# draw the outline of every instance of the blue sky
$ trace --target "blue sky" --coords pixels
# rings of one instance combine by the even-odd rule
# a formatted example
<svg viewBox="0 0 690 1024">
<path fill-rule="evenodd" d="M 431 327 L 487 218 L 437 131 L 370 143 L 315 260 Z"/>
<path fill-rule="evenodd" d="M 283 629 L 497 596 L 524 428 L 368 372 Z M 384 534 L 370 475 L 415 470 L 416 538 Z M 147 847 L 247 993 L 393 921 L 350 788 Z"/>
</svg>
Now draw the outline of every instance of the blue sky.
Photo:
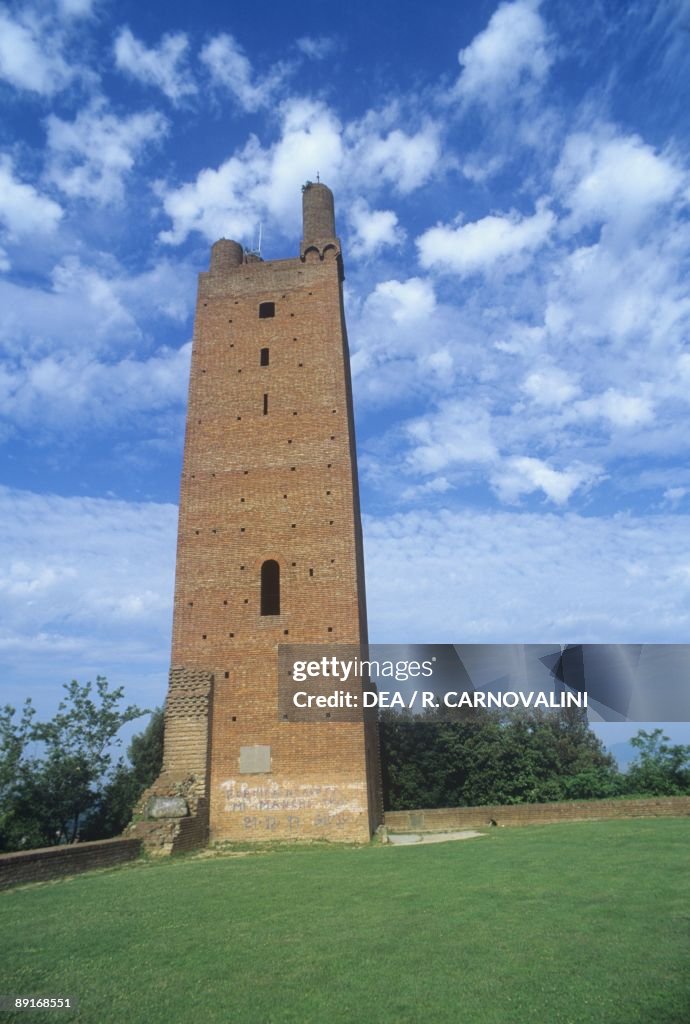
<svg viewBox="0 0 690 1024">
<path fill-rule="evenodd" d="M 261 223 L 265 258 L 282 258 L 299 252 L 301 185 L 318 174 L 335 191 L 337 222 L 345 253 L 347 312 L 355 393 L 371 637 L 377 642 L 687 642 L 690 601 L 690 293 L 688 273 L 690 250 L 690 4 L 685 0 L 593 4 L 360 2 L 245 5 L 38 0 L 0 8 L 0 359 L 0 653 L 5 698 L 17 702 L 26 692 L 50 709 L 63 680 L 105 674 L 142 705 L 162 702 L 168 665 L 178 489 L 196 274 L 207 266 L 210 243 L 223 235 L 253 246 Z"/>
</svg>

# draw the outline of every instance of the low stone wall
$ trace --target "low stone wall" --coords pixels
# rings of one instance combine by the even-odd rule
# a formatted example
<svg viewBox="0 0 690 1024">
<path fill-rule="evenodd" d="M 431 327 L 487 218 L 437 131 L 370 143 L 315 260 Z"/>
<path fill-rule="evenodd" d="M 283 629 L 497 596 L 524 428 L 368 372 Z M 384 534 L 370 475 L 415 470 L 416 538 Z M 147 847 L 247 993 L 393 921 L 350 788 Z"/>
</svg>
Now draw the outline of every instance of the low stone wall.
<svg viewBox="0 0 690 1024">
<path fill-rule="evenodd" d="M 516 826 L 586 820 L 643 817 L 674 817 L 690 815 L 690 796 L 674 797 L 656 797 L 633 799 L 600 800 L 535 804 L 501 805 L 401 811 L 387 811 L 384 817 L 385 826 L 392 832 L 438 831 L 485 827 L 494 824 L 501 826 Z"/>
<path fill-rule="evenodd" d="M 0 889 L 33 882 L 44 881 L 101 868 L 106 868 L 137 859 L 141 855 L 142 845 L 141 840 L 136 838 L 113 839 L 44 848 L 10 853 L 0 855 Z"/>
</svg>

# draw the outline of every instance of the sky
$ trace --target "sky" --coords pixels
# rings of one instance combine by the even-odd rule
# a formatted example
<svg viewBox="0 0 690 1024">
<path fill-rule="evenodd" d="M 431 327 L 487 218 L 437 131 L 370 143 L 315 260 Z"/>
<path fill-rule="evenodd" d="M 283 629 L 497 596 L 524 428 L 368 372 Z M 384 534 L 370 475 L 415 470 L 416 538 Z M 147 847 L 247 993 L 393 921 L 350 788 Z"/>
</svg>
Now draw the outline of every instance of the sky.
<svg viewBox="0 0 690 1024">
<path fill-rule="evenodd" d="M 375 642 L 687 642 L 690 605 L 690 120 L 690 3 L 686 0 L 417 3 L 406 0 L 245 4 L 32 0 L 0 7 L 0 672 L 4 700 L 54 709 L 63 682 L 104 674 L 143 707 L 163 703 L 168 669 L 177 509 L 196 274 L 207 268 L 210 245 L 223 235 L 255 247 L 260 224 L 264 259 L 298 255 L 302 183 L 319 177 L 333 189 L 344 258 L 364 531 L 370 637 Z"/>
</svg>

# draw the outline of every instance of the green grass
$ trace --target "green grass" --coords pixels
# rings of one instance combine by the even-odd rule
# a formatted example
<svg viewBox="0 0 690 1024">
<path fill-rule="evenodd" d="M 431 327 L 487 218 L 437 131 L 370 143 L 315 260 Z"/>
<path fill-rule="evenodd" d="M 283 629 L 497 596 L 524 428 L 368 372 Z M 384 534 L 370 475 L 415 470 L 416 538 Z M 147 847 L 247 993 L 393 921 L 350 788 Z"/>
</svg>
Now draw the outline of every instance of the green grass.
<svg viewBox="0 0 690 1024">
<path fill-rule="evenodd" d="M 2 929 L 1 994 L 74 995 L 80 999 L 80 1012 L 0 1014 L 0 1020 L 140 1024 L 215 1022 L 226 1024 L 475 1024 L 688 1024 L 690 1015 L 690 819 L 579 823 L 493 831 L 484 838 L 432 846 L 347 848 L 303 847 L 247 856 L 144 864 L 8 892 L 0 898 Z"/>
</svg>

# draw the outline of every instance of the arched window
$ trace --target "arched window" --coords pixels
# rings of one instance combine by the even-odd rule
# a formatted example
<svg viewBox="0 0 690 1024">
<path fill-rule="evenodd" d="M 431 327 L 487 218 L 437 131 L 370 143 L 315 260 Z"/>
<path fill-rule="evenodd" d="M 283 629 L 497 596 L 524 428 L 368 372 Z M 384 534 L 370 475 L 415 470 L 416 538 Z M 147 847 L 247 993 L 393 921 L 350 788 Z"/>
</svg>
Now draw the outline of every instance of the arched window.
<svg viewBox="0 0 690 1024">
<path fill-rule="evenodd" d="M 262 564 L 261 571 L 261 615 L 280 615 L 280 570 L 278 562 L 274 560 L 267 560 Z"/>
</svg>

